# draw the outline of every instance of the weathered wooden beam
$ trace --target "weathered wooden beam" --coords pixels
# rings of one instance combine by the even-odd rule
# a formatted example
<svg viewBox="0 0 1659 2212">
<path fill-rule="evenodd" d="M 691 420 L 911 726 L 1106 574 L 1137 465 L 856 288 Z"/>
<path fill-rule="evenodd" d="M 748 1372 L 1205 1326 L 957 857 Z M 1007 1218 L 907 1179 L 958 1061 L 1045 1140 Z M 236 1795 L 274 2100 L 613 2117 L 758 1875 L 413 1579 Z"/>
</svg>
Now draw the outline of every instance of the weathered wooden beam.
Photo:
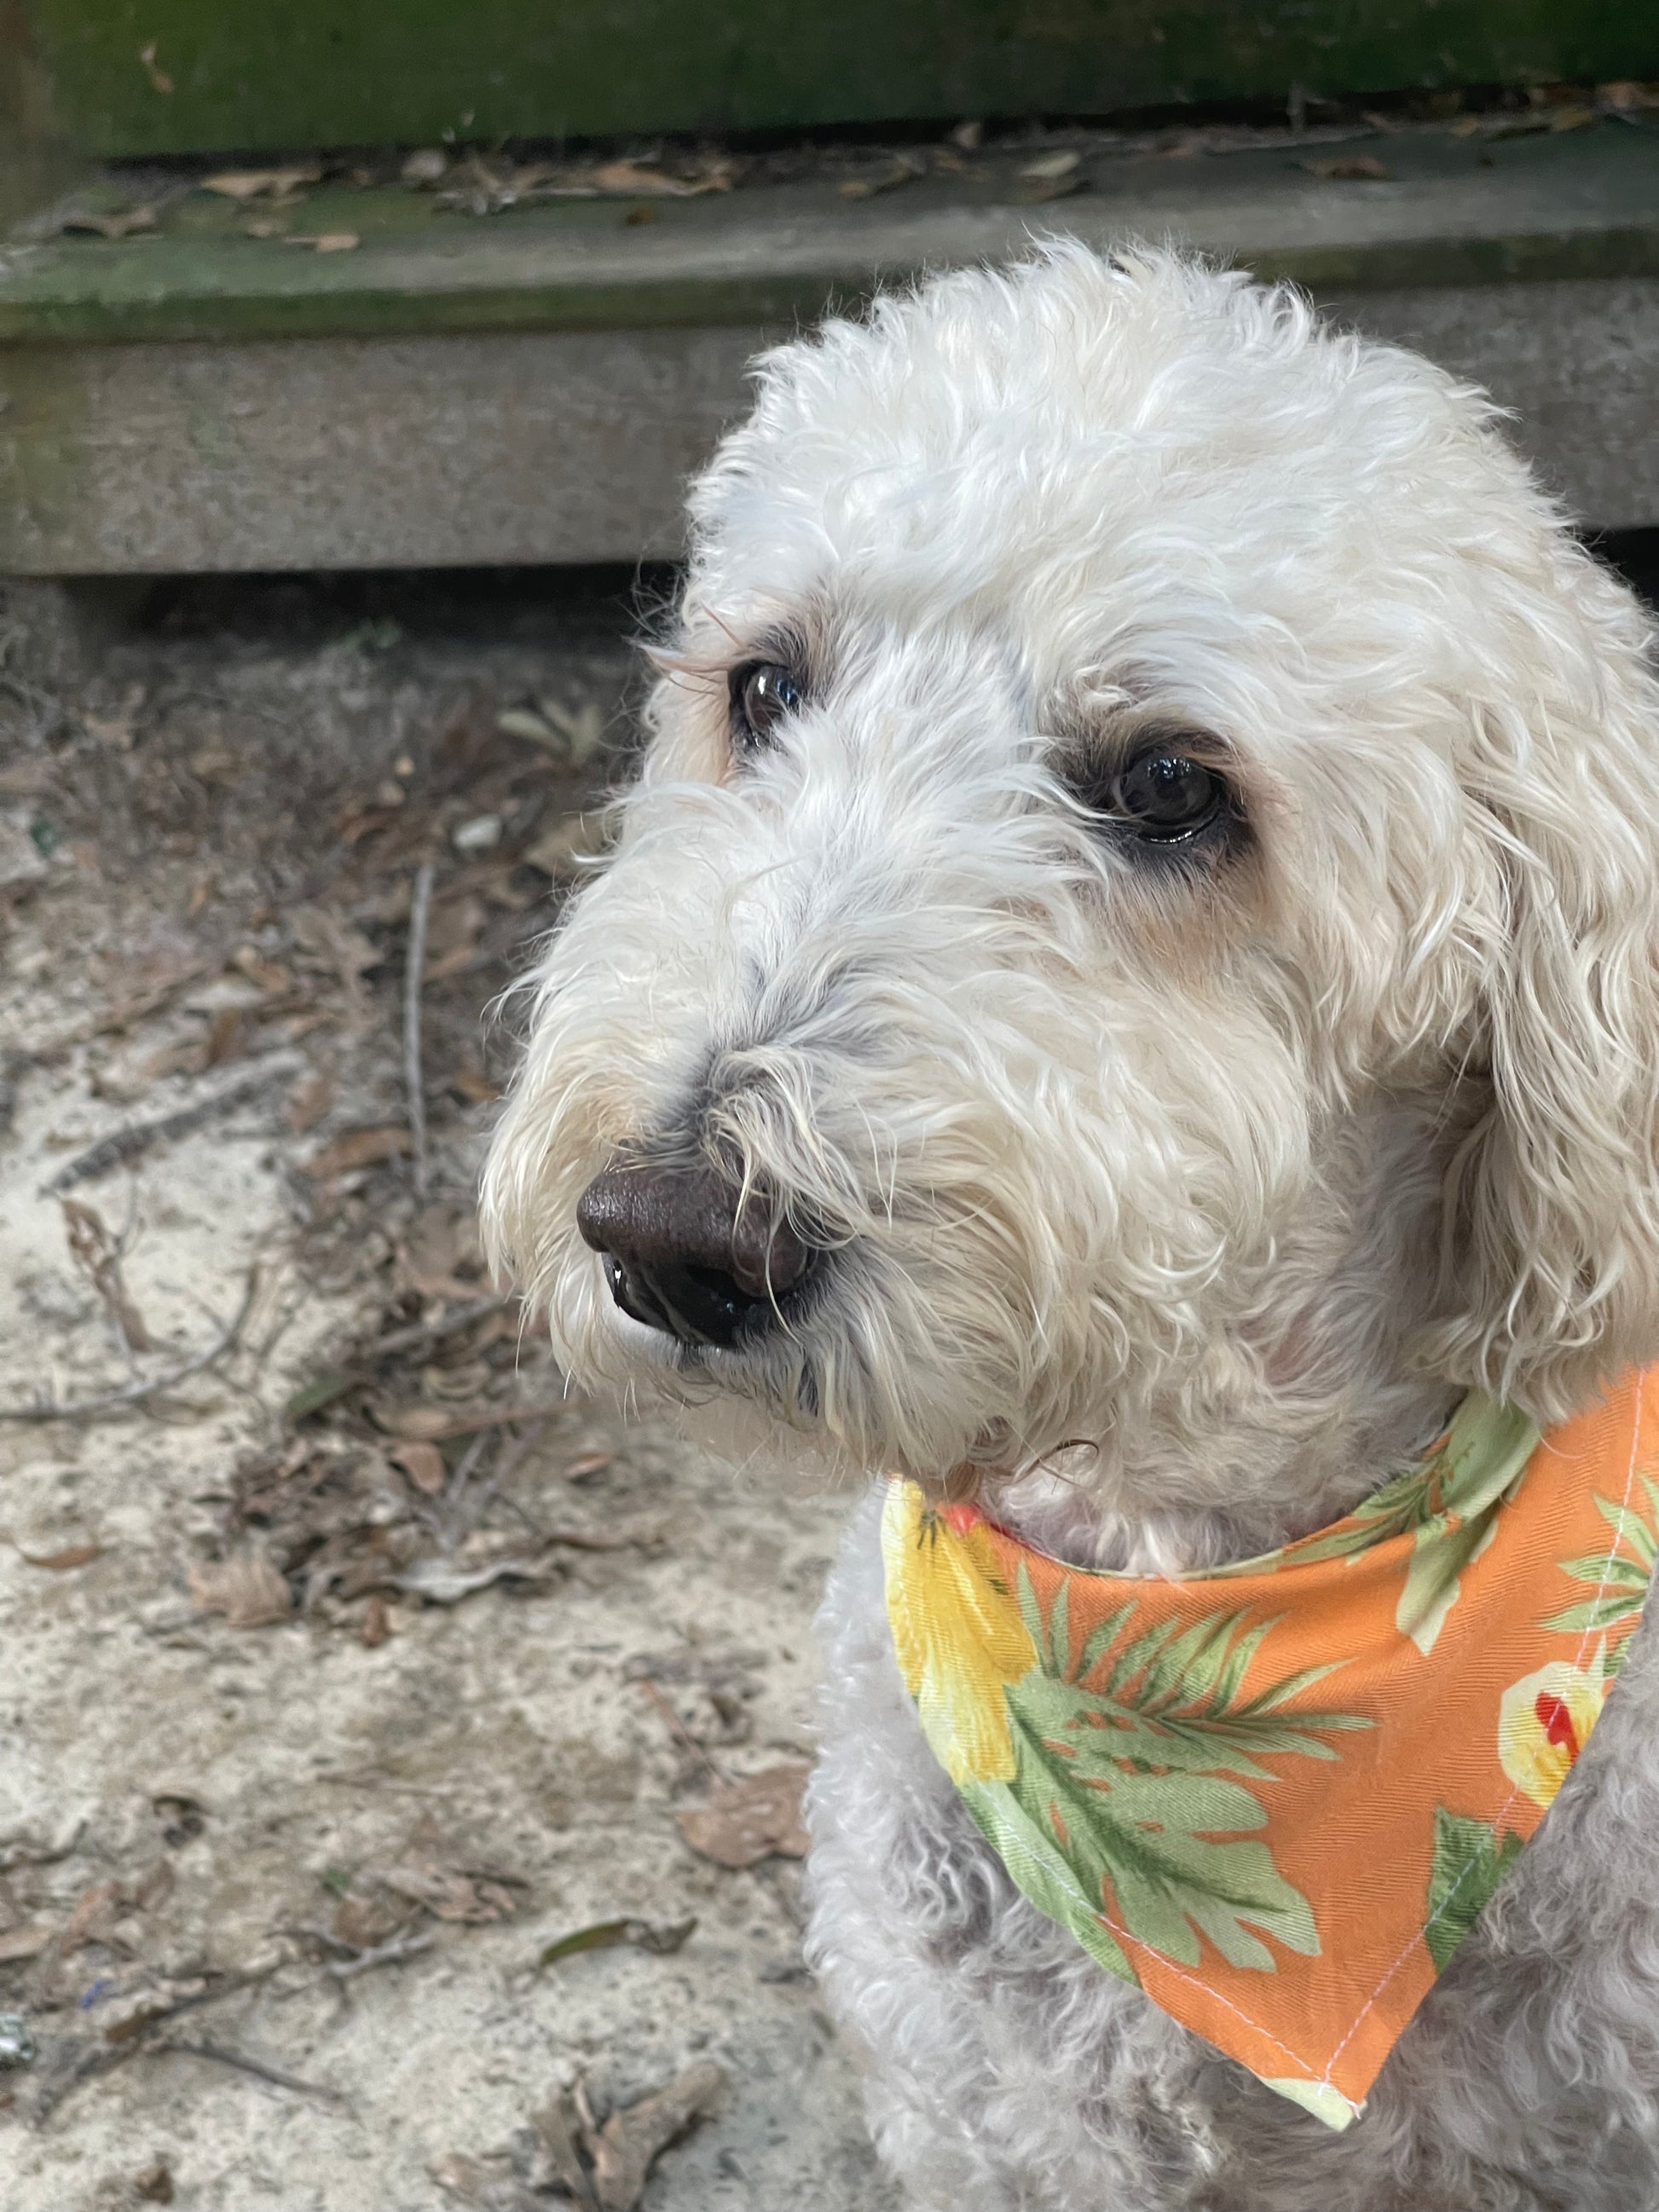
<svg viewBox="0 0 1659 2212">
<path fill-rule="evenodd" d="M 39 574 L 623 560 L 676 550 L 682 483 L 743 402 L 744 362 L 759 346 L 823 310 L 927 269 L 1001 257 L 1043 235 L 1176 238 L 1266 274 L 1291 276 L 1354 326 L 1411 343 L 1486 386 L 1516 415 L 1516 434 L 1579 518 L 1604 529 L 1659 525 L 1659 137 L 1612 126 L 1479 150 L 1449 137 L 1389 140 L 1387 179 L 1335 184 L 1310 175 L 1291 153 L 1104 166 L 1085 194 L 1044 206 L 1014 205 L 1012 171 L 966 192 L 942 179 L 860 204 L 805 185 L 665 205 L 652 223 L 629 225 L 629 206 L 585 201 L 482 220 L 435 215 L 414 195 L 350 195 L 362 246 L 327 257 L 239 234 L 219 208 L 185 209 L 159 239 L 52 240 L 0 249 L 0 574 Z M 301 210 L 307 234 L 343 221 L 321 192 Z"/>
<path fill-rule="evenodd" d="M 934 117 L 1107 112 L 1187 101 L 1374 94 L 1398 88 L 1591 81 L 1659 75 L 1659 8 L 1653 0 L 846 0 L 813 9 L 769 0 L 270 0 L 259 8 L 190 0 L 9 0 L 0 12 L 0 70 L 27 76 L 42 121 L 82 152 L 100 157 L 433 140 L 788 127 Z"/>
</svg>

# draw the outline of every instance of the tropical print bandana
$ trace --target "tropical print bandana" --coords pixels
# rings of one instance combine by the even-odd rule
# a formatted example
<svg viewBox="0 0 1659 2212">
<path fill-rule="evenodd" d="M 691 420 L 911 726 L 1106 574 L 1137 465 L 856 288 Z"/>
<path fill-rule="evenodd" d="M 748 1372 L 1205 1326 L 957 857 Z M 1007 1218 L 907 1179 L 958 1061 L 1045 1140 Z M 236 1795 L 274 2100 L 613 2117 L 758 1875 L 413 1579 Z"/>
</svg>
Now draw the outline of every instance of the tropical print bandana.
<svg viewBox="0 0 1659 2212">
<path fill-rule="evenodd" d="M 928 1742 L 1018 1887 L 1109 1970 L 1138 1986 L 1176 2019 L 1336 2129 L 1352 2121 L 1392 2046 L 1547 1812 L 1600 1715 L 1659 1553 L 1659 1367 L 1632 1377 L 1594 1410 L 1543 1436 L 1517 1413 L 1471 1395 L 1432 1451 L 1336 1524 L 1272 1553 L 1202 1575 L 1157 1580 L 1068 1566 L 1029 1547 L 969 1505 L 931 1508 L 915 1485 L 892 1480 L 882 1522 L 887 1601 L 896 1656 Z"/>
</svg>

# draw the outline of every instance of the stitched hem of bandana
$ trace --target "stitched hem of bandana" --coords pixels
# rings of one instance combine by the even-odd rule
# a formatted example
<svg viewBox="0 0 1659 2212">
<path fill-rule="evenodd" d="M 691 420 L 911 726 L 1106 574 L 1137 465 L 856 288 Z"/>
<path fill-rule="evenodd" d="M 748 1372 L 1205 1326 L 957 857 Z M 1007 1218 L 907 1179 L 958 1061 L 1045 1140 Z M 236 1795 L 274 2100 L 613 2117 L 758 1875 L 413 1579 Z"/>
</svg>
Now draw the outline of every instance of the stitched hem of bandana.
<svg viewBox="0 0 1659 2212">
<path fill-rule="evenodd" d="M 1450 1911 L 1476 1863 L 1472 1859 L 1435 1911 L 1427 1916 L 1376 1984 L 1322 2068 L 1308 2061 L 1229 1998 L 1127 1932 L 1103 1911 L 1092 1916 L 1124 1944 L 1158 1960 L 1160 1971 L 1202 1990 L 1208 2002 L 1221 2004 L 1258 2036 L 1283 2053 L 1298 2070 L 1283 2076 L 1254 2075 L 1266 2087 L 1298 2106 L 1334 2131 L 1342 2131 L 1364 2111 L 1364 2100 L 1353 2101 L 1335 2087 L 1331 2076 L 1342 2055 L 1431 1929 Z M 1643 1418 L 1643 1389 L 1639 1373 L 1633 1391 L 1632 1431 L 1624 1489 L 1617 1508 L 1620 1521 L 1604 1560 L 1595 1598 L 1605 1598 L 1620 1548 L 1635 1485 Z M 1514 1786 L 1491 1822 L 1495 1835 L 1524 1792 Z M 1587 1626 L 1580 1637 L 1573 1663 L 1580 1668 L 1590 1647 L 1594 1632 Z M 1233 1572 L 1262 1569 L 1268 1562 L 1282 1558 L 1288 1547 L 1233 1568 Z M 1069 1573 L 1097 1573 L 1105 1579 L 1140 1579 L 1113 1575 L 1110 1571 L 1075 1569 L 1056 1560 Z M 1531 1449 L 1551 1449 L 1541 1437 L 1536 1437 Z M 1248 2073 L 1253 2071 L 1241 2060 L 1234 2059 Z M 1187 2030 L 1205 2041 L 1200 2030 Z M 1173 1581 L 1203 1577 L 1169 1577 Z M 966 1803 L 968 1792 L 957 1784 Z M 1079 1942 L 1075 1929 L 1066 1929 Z"/>
</svg>

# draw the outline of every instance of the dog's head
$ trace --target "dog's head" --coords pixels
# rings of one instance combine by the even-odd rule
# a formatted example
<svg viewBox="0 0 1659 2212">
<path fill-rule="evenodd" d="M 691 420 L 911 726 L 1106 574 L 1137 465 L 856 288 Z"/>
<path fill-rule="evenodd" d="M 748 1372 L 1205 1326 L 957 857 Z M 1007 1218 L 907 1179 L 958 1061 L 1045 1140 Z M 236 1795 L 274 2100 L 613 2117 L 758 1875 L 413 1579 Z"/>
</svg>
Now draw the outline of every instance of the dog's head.
<svg viewBox="0 0 1659 2212">
<path fill-rule="evenodd" d="M 731 1401 L 873 1467 L 1008 1467 L 1067 1443 L 1198 1434 L 1213 1417 L 1282 1428 L 1287 1407 L 1322 1419 L 1392 1372 L 1486 1383 L 1552 1414 L 1659 1340 L 1659 713 L 1634 600 L 1573 543 L 1471 392 L 1414 357 L 1322 331 L 1296 297 L 1150 252 L 1112 262 L 1061 246 L 1009 271 L 954 275 L 767 357 L 754 410 L 694 490 L 695 552 L 649 714 L 653 740 L 609 867 L 576 898 L 536 981 L 533 1028 L 487 1174 L 486 1217 L 579 1379 L 691 1407 Z"/>
</svg>

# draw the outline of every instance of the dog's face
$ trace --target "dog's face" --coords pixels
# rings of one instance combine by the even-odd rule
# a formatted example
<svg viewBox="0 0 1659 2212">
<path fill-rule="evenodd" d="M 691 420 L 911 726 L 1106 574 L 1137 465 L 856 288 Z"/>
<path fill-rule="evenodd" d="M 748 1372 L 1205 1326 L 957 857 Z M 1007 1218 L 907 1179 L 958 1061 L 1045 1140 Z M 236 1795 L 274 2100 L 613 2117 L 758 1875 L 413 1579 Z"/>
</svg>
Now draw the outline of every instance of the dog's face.
<svg viewBox="0 0 1659 2212">
<path fill-rule="evenodd" d="M 696 548 L 676 639 L 650 708 L 654 738 L 609 867 L 576 901 L 539 977 L 533 1030 L 486 1182 L 487 1215 L 580 1380 L 692 1408 L 734 1404 L 872 1467 L 1009 1468 L 1077 1438 L 1101 1446 L 1334 1406 L 1377 1360 L 1503 1381 L 1546 1406 L 1634 1347 L 1653 1316 L 1655 722 L 1633 608 L 1566 539 L 1468 396 L 1417 361 L 1322 336 L 1292 302 L 1158 257 L 1113 266 L 1070 249 L 1007 275 L 962 276 L 771 357 L 757 404 L 694 495 Z"/>
</svg>

